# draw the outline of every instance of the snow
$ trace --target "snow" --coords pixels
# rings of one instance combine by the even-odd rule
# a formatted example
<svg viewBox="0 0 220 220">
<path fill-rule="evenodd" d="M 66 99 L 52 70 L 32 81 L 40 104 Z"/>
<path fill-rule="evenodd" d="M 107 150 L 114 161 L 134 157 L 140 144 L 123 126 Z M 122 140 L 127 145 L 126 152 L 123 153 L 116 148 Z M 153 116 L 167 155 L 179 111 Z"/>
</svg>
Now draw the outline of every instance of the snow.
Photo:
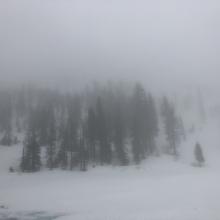
<svg viewBox="0 0 220 220">
<path fill-rule="evenodd" d="M 0 209 L 0 213 L 5 212 L 14 213 L 19 212 L 33 212 L 62 213 L 58 220 L 120 220 L 124 219 L 129 220 L 210 220 L 220 220 L 220 214 L 219 204 L 220 196 L 220 162 L 219 158 L 220 154 L 220 139 L 218 122 L 213 123 L 209 122 L 203 129 L 188 137 L 188 140 L 179 147 L 181 157 L 175 161 L 171 156 L 165 155 L 148 158 L 144 163 L 139 166 L 132 165 L 127 167 L 114 167 L 114 166 L 90 168 L 88 172 L 68 171 L 61 171 L 57 170 L 51 171 L 46 170 L 41 172 L 32 174 L 14 173 L 9 173 L 7 168 L 17 161 L 18 163 L 21 153 L 21 146 L 7 147 L 0 147 L 0 205 L 8 206 L 8 210 Z M 206 161 L 205 167 L 200 168 L 191 166 L 193 159 L 193 154 L 194 146 L 196 141 L 200 142 L 203 148 Z"/>
</svg>

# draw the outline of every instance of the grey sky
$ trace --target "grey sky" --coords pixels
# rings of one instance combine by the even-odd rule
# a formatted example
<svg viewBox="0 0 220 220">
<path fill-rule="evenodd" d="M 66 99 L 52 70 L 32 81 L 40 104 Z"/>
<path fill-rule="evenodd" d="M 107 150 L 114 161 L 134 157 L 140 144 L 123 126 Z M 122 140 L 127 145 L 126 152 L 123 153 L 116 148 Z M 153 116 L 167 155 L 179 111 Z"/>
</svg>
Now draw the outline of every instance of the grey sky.
<svg viewBox="0 0 220 220">
<path fill-rule="evenodd" d="M 60 84 L 70 86 L 73 82 L 77 85 L 96 79 L 111 79 L 138 80 L 150 85 L 169 87 L 175 84 L 205 84 L 219 86 L 220 54 L 220 3 L 216 0 L 139 0 L 135 1 L 127 0 L 43 0 L 25 0 L 15 1 L 1 0 L 0 7 L 0 80 L 9 82 L 22 81 L 30 81 L 47 82 L 51 84 Z"/>
</svg>

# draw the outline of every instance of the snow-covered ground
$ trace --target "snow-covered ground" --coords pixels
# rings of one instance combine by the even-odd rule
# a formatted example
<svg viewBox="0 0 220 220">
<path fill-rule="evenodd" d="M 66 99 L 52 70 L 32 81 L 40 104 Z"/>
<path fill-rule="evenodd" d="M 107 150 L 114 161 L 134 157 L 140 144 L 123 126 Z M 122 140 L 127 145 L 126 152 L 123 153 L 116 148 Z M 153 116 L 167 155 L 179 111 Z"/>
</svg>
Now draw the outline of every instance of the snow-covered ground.
<svg viewBox="0 0 220 220">
<path fill-rule="evenodd" d="M 33 174 L 9 173 L 7 168 L 18 160 L 21 154 L 21 148 L 17 146 L 9 148 L 5 147 L 0 147 L 0 204 L 9 208 L 5 209 L 0 209 L 0 213 L 9 213 L 16 216 L 16 213 L 24 213 L 43 212 L 51 214 L 55 216 L 60 220 L 220 220 L 220 128 L 215 123 L 211 123 L 202 130 L 193 135 L 180 147 L 181 156 L 177 161 L 167 155 L 149 158 L 139 167 L 133 165 L 126 167 L 102 167 L 92 168 L 87 172 L 48 171 L 44 171 Z M 197 140 L 199 140 L 203 148 L 206 161 L 206 167 L 200 168 L 191 166 L 193 159 L 193 148 Z M 54 219 L 52 218 L 41 218 L 44 219 Z"/>
</svg>

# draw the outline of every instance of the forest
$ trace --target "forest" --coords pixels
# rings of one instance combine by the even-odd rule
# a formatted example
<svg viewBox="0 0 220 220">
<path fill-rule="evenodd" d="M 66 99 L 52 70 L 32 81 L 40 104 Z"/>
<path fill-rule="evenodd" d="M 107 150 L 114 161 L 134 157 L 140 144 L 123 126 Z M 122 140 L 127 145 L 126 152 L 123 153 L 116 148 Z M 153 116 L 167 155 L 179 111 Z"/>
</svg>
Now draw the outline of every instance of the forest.
<svg viewBox="0 0 220 220">
<path fill-rule="evenodd" d="M 159 134 L 159 130 L 163 129 L 166 136 L 167 144 L 167 153 L 178 159 L 178 146 L 186 137 L 183 121 L 180 115 L 177 114 L 174 103 L 166 97 L 156 98 L 139 83 L 128 85 L 124 83 L 114 83 L 110 82 L 103 85 L 96 83 L 86 87 L 84 90 L 75 92 L 64 92 L 53 89 L 44 88 L 40 88 L 36 86 L 24 86 L 17 89 L 10 90 L 5 89 L 0 92 L 0 115 L 1 145 L 10 146 L 21 142 L 23 146 L 19 167 L 10 167 L 11 171 L 18 170 L 24 172 L 35 172 L 45 168 L 51 170 L 57 168 L 65 170 L 78 170 L 85 171 L 90 167 L 102 165 L 126 166 L 130 164 L 139 164 L 144 160 L 151 156 L 155 156 L 159 154 L 156 140 Z M 162 122 L 162 126 L 158 125 Z"/>
</svg>

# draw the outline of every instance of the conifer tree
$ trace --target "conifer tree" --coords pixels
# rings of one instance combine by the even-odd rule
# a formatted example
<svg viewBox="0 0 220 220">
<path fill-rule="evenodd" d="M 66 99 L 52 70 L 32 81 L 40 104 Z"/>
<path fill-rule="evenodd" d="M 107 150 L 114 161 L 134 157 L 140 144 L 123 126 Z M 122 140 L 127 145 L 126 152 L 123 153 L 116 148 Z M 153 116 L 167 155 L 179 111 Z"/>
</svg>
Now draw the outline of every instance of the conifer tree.
<svg viewBox="0 0 220 220">
<path fill-rule="evenodd" d="M 12 100 L 12 96 L 10 92 L 8 91 L 1 91 L 0 96 L 0 131 L 4 133 L 4 135 L 0 141 L 2 145 L 8 146 L 12 145 L 13 142 L 12 137 L 12 121 L 13 117 L 12 110 L 13 112 Z"/>
<path fill-rule="evenodd" d="M 32 112 L 31 116 L 29 120 L 29 124 L 24 143 L 24 148 L 22 157 L 22 161 L 21 166 L 22 164 L 22 170 L 25 172 L 35 172 L 40 170 L 41 164 L 40 146 L 39 146 L 36 133 L 36 121 L 35 114 L 32 110 Z"/>
<path fill-rule="evenodd" d="M 51 105 L 50 110 L 50 114 L 48 115 L 49 119 L 48 132 L 47 130 L 48 135 L 47 139 L 48 137 L 47 144 L 48 142 L 47 149 L 47 166 L 49 169 L 53 169 L 55 166 L 55 160 L 56 142 L 56 128 L 55 121 L 54 110 Z"/>
<path fill-rule="evenodd" d="M 147 115 L 147 131 L 146 131 L 148 146 L 148 150 L 150 154 L 156 153 L 154 152 L 156 151 L 155 138 L 157 137 L 159 129 L 158 126 L 158 117 L 156 108 L 154 100 L 151 94 L 149 94 L 148 97 L 147 104 L 148 102 L 147 110 L 148 108 Z"/>
<path fill-rule="evenodd" d="M 126 150 L 125 146 L 125 142 L 126 132 L 125 123 L 123 115 L 120 104 L 119 103 L 117 107 L 116 105 L 115 120 L 114 137 L 114 145 L 116 152 L 117 158 L 119 162 L 120 165 L 127 165 L 128 163 L 128 159 Z"/>
<path fill-rule="evenodd" d="M 1 144 L 5 146 L 11 146 L 13 143 L 12 130 L 10 122 L 7 124 L 7 127 L 5 129 L 4 135 L 2 139 L 1 140 Z"/>
<path fill-rule="evenodd" d="M 27 162 L 28 162 L 27 158 L 26 157 L 25 150 L 25 146 L 23 146 L 22 152 L 22 156 L 20 166 L 21 171 L 24 172 L 27 170 L 28 166 Z"/>
<path fill-rule="evenodd" d="M 163 98 L 162 107 L 162 114 L 164 121 L 165 131 L 170 148 L 170 153 L 174 155 L 175 157 L 178 156 L 177 149 L 177 145 L 179 137 L 178 134 L 178 121 L 175 112 L 174 106 L 170 103 L 166 97 Z"/>
<path fill-rule="evenodd" d="M 82 171 L 86 171 L 87 169 L 87 163 L 88 157 L 86 144 L 85 137 L 85 126 L 84 124 L 80 130 L 79 135 L 79 154 L 80 170 Z"/>
<path fill-rule="evenodd" d="M 36 128 L 38 134 L 39 140 L 39 144 L 42 146 L 47 146 L 48 144 L 48 134 L 49 130 L 50 110 L 50 101 L 47 101 L 47 103 L 45 103 L 46 101 L 44 100 L 38 104 L 36 108 L 36 115 L 37 119 Z"/>
<path fill-rule="evenodd" d="M 178 132 L 180 141 L 185 141 L 186 139 L 186 134 L 182 118 L 180 117 L 179 117 L 177 122 Z"/>
<path fill-rule="evenodd" d="M 111 163 L 112 155 L 111 146 L 109 142 L 108 132 L 107 127 L 105 115 L 102 103 L 101 98 L 98 98 L 96 106 L 96 117 L 97 123 L 97 137 L 99 144 L 99 148 L 100 162 L 102 165 L 105 164 L 109 164 Z"/>
<path fill-rule="evenodd" d="M 91 159 L 93 166 L 95 166 L 97 158 L 96 142 L 97 138 L 97 131 L 96 116 L 94 111 L 93 108 L 89 108 L 88 112 L 87 121 L 86 131 L 86 135 L 89 151 L 89 158 Z"/>
<path fill-rule="evenodd" d="M 67 169 L 68 165 L 68 130 L 66 126 L 66 124 L 62 123 L 61 129 L 60 130 L 60 134 L 59 149 L 58 154 L 56 160 L 56 165 L 61 167 L 63 169 Z"/>
<path fill-rule="evenodd" d="M 146 157 L 147 145 L 147 133 L 146 135 L 147 129 L 147 118 L 148 120 L 147 113 L 147 99 L 145 91 L 141 85 L 140 84 L 136 84 L 133 95 L 132 100 L 132 113 L 131 132 L 132 144 L 132 148 L 134 159 L 134 160 L 137 164 L 141 162 L 141 160 L 145 158 Z"/>
<path fill-rule="evenodd" d="M 204 164 L 205 160 L 204 158 L 202 149 L 200 144 L 198 143 L 197 142 L 195 148 L 194 152 L 195 158 L 198 164 L 198 166 L 202 166 Z"/>
<path fill-rule="evenodd" d="M 68 105 L 68 111 L 67 130 L 67 140 L 68 146 L 70 153 L 70 169 L 72 170 L 75 164 L 76 166 L 78 162 L 79 161 L 74 161 L 74 154 L 75 156 L 78 152 L 79 138 L 79 128 L 81 121 L 81 108 L 80 97 L 78 96 L 74 96 L 76 97 L 70 97 Z"/>
</svg>

